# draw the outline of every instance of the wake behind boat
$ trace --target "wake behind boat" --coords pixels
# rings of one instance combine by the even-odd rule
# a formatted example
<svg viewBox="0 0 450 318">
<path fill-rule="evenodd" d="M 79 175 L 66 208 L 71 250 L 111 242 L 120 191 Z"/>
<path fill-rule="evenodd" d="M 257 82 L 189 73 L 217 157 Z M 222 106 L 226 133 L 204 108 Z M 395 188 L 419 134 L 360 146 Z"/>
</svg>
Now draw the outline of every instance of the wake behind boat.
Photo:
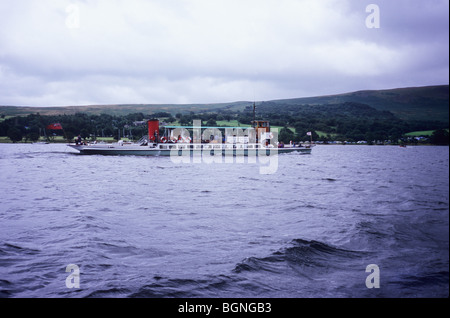
<svg viewBox="0 0 450 318">
<path fill-rule="evenodd" d="M 164 130 L 160 135 L 159 120 L 148 120 L 148 136 L 144 136 L 138 143 L 128 143 L 121 141 L 109 144 L 93 143 L 84 144 L 80 142 L 68 145 L 82 154 L 99 155 L 125 155 L 148 156 L 182 156 L 186 155 L 259 156 L 269 156 L 275 154 L 297 152 L 301 154 L 310 154 L 312 150 L 310 146 L 295 145 L 278 143 L 277 130 L 271 129 L 268 121 L 253 121 L 253 127 L 201 127 L 200 121 L 194 121 L 193 127 L 181 126 L 163 126 Z"/>
</svg>

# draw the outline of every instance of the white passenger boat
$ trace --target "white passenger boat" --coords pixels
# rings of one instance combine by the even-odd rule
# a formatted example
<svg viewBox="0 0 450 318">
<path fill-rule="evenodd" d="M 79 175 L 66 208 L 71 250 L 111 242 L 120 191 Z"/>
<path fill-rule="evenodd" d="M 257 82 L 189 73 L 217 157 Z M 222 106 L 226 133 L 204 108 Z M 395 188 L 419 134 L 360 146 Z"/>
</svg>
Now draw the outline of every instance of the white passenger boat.
<svg viewBox="0 0 450 318">
<path fill-rule="evenodd" d="M 148 135 L 137 143 L 126 143 L 122 141 L 110 144 L 88 143 L 82 143 L 68 144 L 74 149 L 78 150 L 80 154 L 93 155 L 125 155 L 148 156 L 169 156 L 202 155 L 212 156 L 216 155 L 229 156 L 268 156 L 276 154 L 296 152 L 302 154 L 310 154 L 312 150 L 311 146 L 293 145 L 283 145 L 278 143 L 276 131 L 270 130 L 268 121 L 253 121 L 253 127 L 203 127 L 199 125 L 190 127 L 182 126 L 164 126 L 164 132 L 160 135 L 159 120 L 148 120 Z"/>
</svg>

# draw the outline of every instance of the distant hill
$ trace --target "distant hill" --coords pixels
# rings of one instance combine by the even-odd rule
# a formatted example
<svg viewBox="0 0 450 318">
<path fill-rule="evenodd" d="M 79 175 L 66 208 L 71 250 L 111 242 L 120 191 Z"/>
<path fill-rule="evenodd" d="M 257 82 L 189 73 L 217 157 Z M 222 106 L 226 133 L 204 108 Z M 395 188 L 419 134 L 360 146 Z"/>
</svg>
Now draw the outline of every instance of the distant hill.
<svg viewBox="0 0 450 318">
<path fill-rule="evenodd" d="M 354 102 L 368 105 L 378 110 L 384 111 L 388 111 L 400 118 L 406 120 L 435 120 L 449 123 L 449 85 L 441 85 L 439 86 L 413 87 L 384 90 L 366 90 L 336 95 L 278 100 L 271 102 L 283 104 L 307 104 L 312 105 L 335 104 L 341 104 L 347 102 Z"/>
<path fill-rule="evenodd" d="M 139 113 L 150 114 L 160 112 L 167 112 L 172 114 L 181 113 L 185 114 L 192 112 L 199 112 L 212 111 L 220 109 L 237 108 L 242 108 L 250 104 L 250 102 L 231 102 L 229 103 L 193 104 L 122 104 L 100 105 L 70 106 L 41 107 L 21 106 L 0 106 L 0 115 L 13 116 L 25 116 L 34 113 L 38 113 L 41 115 L 72 115 L 76 113 L 84 113 L 92 115 L 106 114 L 113 115 L 126 115 L 132 113 Z"/>
<path fill-rule="evenodd" d="M 380 111 L 389 111 L 397 117 L 406 120 L 434 120 L 449 123 L 449 85 L 415 87 L 380 90 L 366 90 L 342 94 L 312 97 L 276 100 L 267 101 L 274 105 L 307 105 L 342 104 L 346 102 L 353 102 L 368 105 Z M 132 113 L 139 113 L 150 114 L 160 112 L 168 112 L 174 115 L 178 113 L 186 114 L 192 112 L 216 112 L 228 109 L 232 111 L 242 110 L 253 103 L 249 101 L 239 101 L 226 103 L 204 104 L 129 104 L 49 107 L 4 106 L 0 106 L 0 115 L 13 116 L 21 116 L 36 113 L 43 115 L 52 115 L 73 114 L 79 112 L 90 114 L 99 114 L 104 113 L 112 115 L 124 115 Z"/>
</svg>

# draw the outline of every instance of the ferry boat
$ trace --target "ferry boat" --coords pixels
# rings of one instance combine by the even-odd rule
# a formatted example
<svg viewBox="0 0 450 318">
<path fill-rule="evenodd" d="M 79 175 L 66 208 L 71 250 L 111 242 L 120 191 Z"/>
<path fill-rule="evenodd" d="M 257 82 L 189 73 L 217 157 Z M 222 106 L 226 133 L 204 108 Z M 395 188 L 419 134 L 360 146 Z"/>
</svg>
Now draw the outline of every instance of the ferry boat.
<svg viewBox="0 0 450 318">
<path fill-rule="evenodd" d="M 164 131 L 160 136 L 159 120 L 148 120 L 148 136 L 144 136 L 138 143 L 131 143 L 120 141 L 111 144 L 91 143 L 78 143 L 68 145 L 83 155 L 124 155 L 147 156 L 172 156 L 201 155 L 214 156 L 218 155 L 227 156 L 268 156 L 276 154 L 296 152 L 302 154 L 311 154 L 311 146 L 294 145 L 290 144 L 285 145 L 278 143 L 276 130 L 271 130 L 268 121 L 252 121 L 252 127 L 202 127 L 199 121 L 194 121 L 193 127 L 181 126 L 163 126 Z"/>
</svg>

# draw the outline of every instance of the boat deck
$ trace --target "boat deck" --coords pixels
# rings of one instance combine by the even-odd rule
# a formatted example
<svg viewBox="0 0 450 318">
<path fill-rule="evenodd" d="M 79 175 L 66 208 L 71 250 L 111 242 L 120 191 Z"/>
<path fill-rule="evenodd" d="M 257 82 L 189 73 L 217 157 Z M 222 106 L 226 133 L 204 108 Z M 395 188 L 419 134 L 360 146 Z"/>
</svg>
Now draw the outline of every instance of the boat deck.
<svg viewBox="0 0 450 318">
<path fill-rule="evenodd" d="M 70 147 L 77 150 L 82 154 L 122 155 L 131 155 L 162 156 L 194 154 L 200 153 L 210 155 L 260 155 L 271 155 L 284 153 L 297 152 L 304 154 L 310 154 L 312 149 L 308 147 L 298 147 L 287 146 L 280 148 L 268 146 L 264 146 L 260 144 L 238 144 L 216 143 L 197 144 L 187 143 L 163 143 L 147 145 L 115 143 L 117 144 L 93 144 L 81 145 L 69 144 Z"/>
</svg>

